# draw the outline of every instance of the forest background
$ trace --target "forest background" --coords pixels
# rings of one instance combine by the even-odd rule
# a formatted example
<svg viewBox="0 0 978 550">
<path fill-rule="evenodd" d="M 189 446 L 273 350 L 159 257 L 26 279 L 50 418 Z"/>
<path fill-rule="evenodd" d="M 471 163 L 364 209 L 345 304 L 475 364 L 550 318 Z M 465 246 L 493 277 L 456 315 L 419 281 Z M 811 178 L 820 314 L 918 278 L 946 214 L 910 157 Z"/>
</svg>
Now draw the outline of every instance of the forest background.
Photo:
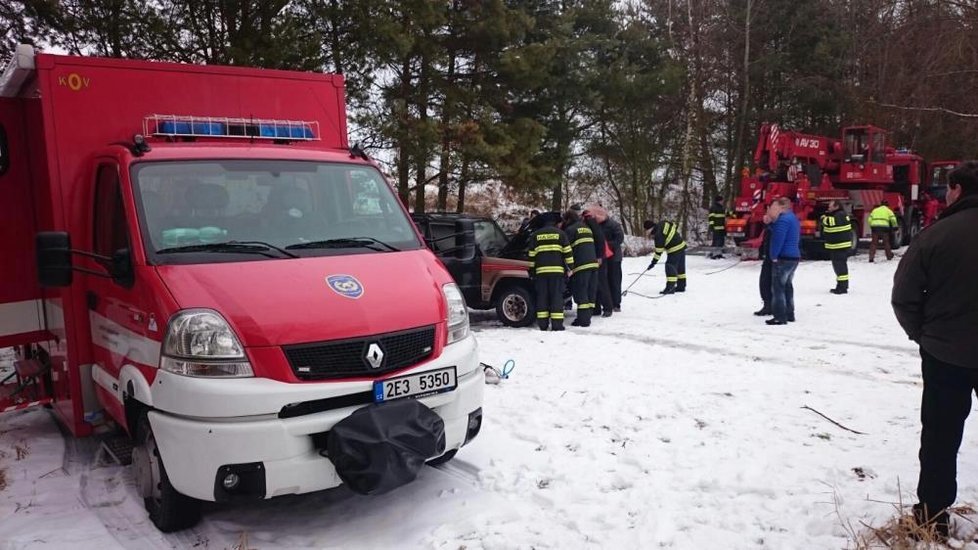
<svg viewBox="0 0 978 550">
<path fill-rule="evenodd" d="M 492 210 L 495 201 L 563 210 L 572 202 L 600 202 L 620 217 L 629 233 L 640 233 L 642 220 L 670 216 L 686 227 L 700 224 L 712 196 L 736 196 L 741 170 L 750 165 L 760 123 L 775 122 L 783 128 L 836 137 L 849 124 L 873 124 L 889 130 L 889 145 L 911 147 L 929 160 L 978 158 L 978 0 L 442 0 L 70 0 L 8 0 L 0 4 L 0 58 L 7 59 L 19 42 L 76 54 L 343 73 L 346 78 L 353 141 L 382 163 L 402 199 L 414 210 Z"/>
</svg>

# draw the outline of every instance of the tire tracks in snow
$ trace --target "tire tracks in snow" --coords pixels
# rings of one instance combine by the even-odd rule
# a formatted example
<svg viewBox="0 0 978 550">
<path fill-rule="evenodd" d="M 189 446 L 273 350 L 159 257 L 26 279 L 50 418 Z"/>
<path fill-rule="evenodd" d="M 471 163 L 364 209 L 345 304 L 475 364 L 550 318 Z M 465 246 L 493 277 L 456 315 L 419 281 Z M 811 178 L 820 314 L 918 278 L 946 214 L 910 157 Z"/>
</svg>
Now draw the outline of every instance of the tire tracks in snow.
<svg viewBox="0 0 978 550">
<path fill-rule="evenodd" d="M 590 334 L 611 339 L 623 339 L 646 345 L 650 347 L 661 346 L 677 350 L 692 351 L 723 356 L 735 357 L 752 363 L 760 362 L 790 369 L 800 369 L 803 364 L 787 360 L 781 356 L 766 356 L 759 353 L 750 353 L 730 348 L 690 342 L 683 340 L 634 334 L 623 332 L 604 331 L 591 329 Z M 875 376 L 868 373 L 832 367 L 817 366 L 820 372 L 830 372 L 841 376 L 858 378 L 869 381 L 899 384 L 916 384 L 917 380 L 909 380 L 904 377 L 898 378 Z M 837 340 L 827 339 L 823 340 L 813 340 L 814 343 L 831 342 L 842 344 L 857 348 L 869 347 L 882 349 L 886 351 L 903 351 L 892 347 Z M 790 349 L 794 344 L 790 339 L 786 339 L 782 342 L 771 341 L 765 350 L 779 350 Z"/>
<path fill-rule="evenodd" d="M 164 534 L 157 530 L 150 520 L 135 490 L 135 482 L 131 475 L 131 468 L 117 465 L 101 466 L 95 462 L 101 442 L 96 436 L 85 438 L 76 438 L 62 429 L 65 446 L 62 467 L 68 475 L 78 478 L 78 498 L 85 508 L 94 514 L 118 544 L 128 550 L 188 548 L 207 547 L 207 538 L 192 528 L 178 533 Z"/>
</svg>

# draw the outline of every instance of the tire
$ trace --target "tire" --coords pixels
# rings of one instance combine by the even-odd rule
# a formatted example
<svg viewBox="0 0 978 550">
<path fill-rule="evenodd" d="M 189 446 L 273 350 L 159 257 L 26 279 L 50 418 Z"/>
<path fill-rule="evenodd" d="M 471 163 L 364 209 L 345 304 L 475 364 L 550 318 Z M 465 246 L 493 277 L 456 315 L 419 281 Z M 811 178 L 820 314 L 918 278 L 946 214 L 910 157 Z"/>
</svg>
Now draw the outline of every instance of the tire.
<svg viewBox="0 0 978 550">
<path fill-rule="evenodd" d="M 904 221 L 900 219 L 896 228 L 892 230 L 890 234 L 891 242 L 891 249 L 894 251 L 898 249 L 906 243 L 904 243 L 905 235 L 907 235 L 906 225 Z"/>
<path fill-rule="evenodd" d="M 514 284 L 505 287 L 497 293 L 494 304 L 498 318 L 505 326 L 519 328 L 528 326 L 534 321 L 534 300 L 529 290 L 519 284 Z"/>
<path fill-rule="evenodd" d="M 440 456 L 427 461 L 427 464 L 431 466 L 436 466 L 447 463 L 455 457 L 457 453 L 457 449 L 454 449 L 447 452 Z"/>
<path fill-rule="evenodd" d="M 908 245 L 916 239 L 919 234 L 922 230 L 922 222 L 920 216 L 914 216 L 910 224 L 909 230 L 904 237 L 904 245 Z"/>
<path fill-rule="evenodd" d="M 171 484 L 161 457 L 147 415 L 143 414 L 139 422 L 136 445 L 133 452 L 133 466 L 136 470 L 137 482 L 144 497 L 144 505 L 153 524 L 162 532 L 166 533 L 178 531 L 192 527 L 198 523 L 202 516 L 201 508 L 202 502 L 179 493 Z M 143 483 L 149 484 L 143 488 Z M 147 497 L 146 492 L 151 493 Z"/>
</svg>

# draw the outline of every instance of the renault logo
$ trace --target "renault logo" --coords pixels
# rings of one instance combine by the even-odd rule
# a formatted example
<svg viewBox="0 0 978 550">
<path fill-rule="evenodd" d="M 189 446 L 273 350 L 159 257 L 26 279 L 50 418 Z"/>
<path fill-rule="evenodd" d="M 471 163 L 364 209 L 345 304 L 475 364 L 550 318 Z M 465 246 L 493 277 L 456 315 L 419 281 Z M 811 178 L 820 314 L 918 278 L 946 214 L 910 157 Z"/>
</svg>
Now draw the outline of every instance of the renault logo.
<svg viewBox="0 0 978 550">
<path fill-rule="evenodd" d="M 368 346 L 365 357 L 370 366 L 374 369 L 380 368 L 384 358 L 384 353 L 378 343 L 374 342 Z"/>
</svg>

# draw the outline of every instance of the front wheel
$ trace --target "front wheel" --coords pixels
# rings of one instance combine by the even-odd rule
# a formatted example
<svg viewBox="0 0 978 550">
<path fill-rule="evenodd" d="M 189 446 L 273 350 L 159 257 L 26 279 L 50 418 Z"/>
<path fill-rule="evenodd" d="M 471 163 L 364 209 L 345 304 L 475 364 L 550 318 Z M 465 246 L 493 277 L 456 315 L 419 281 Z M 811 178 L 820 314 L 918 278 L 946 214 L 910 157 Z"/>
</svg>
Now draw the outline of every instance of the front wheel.
<svg viewBox="0 0 978 550">
<path fill-rule="evenodd" d="M 436 466 L 447 463 L 455 457 L 457 453 L 457 449 L 446 452 L 440 456 L 427 461 L 427 464 L 431 466 Z"/>
<path fill-rule="evenodd" d="M 160 531 L 166 533 L 191 528 L 201 520 L 201 501 L 181 494 L 171 485 L 158 448 L 147 416 L 144 414 L 140 420 L 136 436 L 137 440 L 132 455 L 137 487 L 144 500 L 145 507 L 151 520 Z"/>
<path fill-rule="evenodd" d="M 519 285 L 513 285 L 505 288 L 497 294 L 495 305 L 498 318 L 506 326 L 519 328 L 528 326 L 534 321 L 534 302 L 529 290 Z"/>
</svg>

